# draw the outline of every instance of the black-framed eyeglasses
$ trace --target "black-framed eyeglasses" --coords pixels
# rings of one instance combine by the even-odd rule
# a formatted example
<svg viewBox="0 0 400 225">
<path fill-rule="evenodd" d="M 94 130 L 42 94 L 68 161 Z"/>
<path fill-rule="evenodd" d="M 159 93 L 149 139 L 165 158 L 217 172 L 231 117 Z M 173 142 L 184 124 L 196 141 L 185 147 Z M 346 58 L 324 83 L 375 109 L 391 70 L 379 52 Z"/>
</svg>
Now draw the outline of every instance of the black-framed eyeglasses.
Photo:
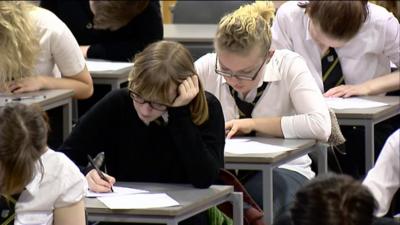
<svg viewBox="0 0 400 225">
<path fill-rule="evenodd" d="M 134 101 L 139 104 L 143 104 L 148 103 L 150 106 L 152 108 L 159 111 L 166 111 L 168 107 L 167 105 L 151 101 L 146 100 L 138 94 L 133 91 L 129 89 L 129 94 L 133 101 Z"/>
<path fill-rule="evenodd" d="M 219 64 L 218 61 L 218 55 L 216 55 L 215 66 L 215 73 L 216 73 L 222 76 L 231 78 L 234 77 L 241 80 L 246 80 L 253 81 L 257 76 L 263 66 L 264 66 L 266 60 L 265 56 L 263 62 L 254 74 L 255 75 L 250 76 L 247 74 L 242 74 L 234 73 L 226 71 L 225 71 L 218 69 L 217 65 Z"/>
</svg>

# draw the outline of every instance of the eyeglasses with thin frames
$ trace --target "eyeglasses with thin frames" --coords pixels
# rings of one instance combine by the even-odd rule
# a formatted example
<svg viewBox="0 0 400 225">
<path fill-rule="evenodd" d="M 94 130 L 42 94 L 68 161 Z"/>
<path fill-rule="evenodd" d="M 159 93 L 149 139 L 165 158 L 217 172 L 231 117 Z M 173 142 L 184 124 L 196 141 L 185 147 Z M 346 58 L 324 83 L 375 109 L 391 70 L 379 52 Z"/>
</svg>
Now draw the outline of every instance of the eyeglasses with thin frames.
<svg viewBox="0 0 400 225">
<path fill-rule="evenodd" d="M 260 66 L 254 74 L 255 75 L 249 76 L 247 75 L 249 74 L 238 74 L 230 72 L 225 71 L 218 69 L 217 64 L 219 64 L 218 59 L 218 55 L 216 55 L 215 68 L 215 73 L 216 73 L 222 76 L 231 78 L 234 77 L 241 80 L 247 80 L 251 81 L 255 80 L 255 79 L 260 71 L 264 65 L 266 60 L 266 58 L 265 56 L 263 62 Z"/>
<path fill-rule="evenodd" d="M 141 97 L 140 95 L 129 89 L 129 94 L 133 101 L 134 101 L 139 104 L 143 104 L 148 103 L 150 106 L 152 108 L 159 111 L 166 111 L 168 106 L 164 104 L 158 103 L 152 101 L 148 101 Z"/>
</svg>

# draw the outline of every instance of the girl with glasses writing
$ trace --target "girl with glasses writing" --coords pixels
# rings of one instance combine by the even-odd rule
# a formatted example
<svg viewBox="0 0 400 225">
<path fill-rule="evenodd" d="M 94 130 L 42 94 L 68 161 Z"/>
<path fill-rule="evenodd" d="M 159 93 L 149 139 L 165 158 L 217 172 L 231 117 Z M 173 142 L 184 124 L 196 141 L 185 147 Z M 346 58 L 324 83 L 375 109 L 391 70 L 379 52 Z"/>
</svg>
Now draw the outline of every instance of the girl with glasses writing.
<svg viewBox="0 0 400 225">
<path fill-rule="evenodd" d="M 100 178 L 95 170 L 90 170 L 86 175 L 90 189 L 97 192 L 109 192 L 113 183 L 117 181 L 146 182 L 187 183 L 199 188 L 205 188 L 214 183 L 218 175 L 219 168 L 223 167 L 224 129 L 224 121 L 221 107 L 217 99 L 209 93 L 205 93 L 196 73 L 190 53 L 180 44 L 174 42 L 160 41 L 150 45 L 142 52 L 136 55 L 134 62 L 134 67 L 130 74 L 128 89 L 122 89 L 111 92 L 93 107 L 78 123 L 69 137 L 60 149 L 79 165 L 87 165 L 87 154 L 94 156 L 100 152 L 105 151 L 105 162 L 110 175 L 106 175 L 108 182 Z M 207 224 L 206 215 L 200 214 L 180 224 Z"/>
<path fill-rule="evenodd" d="M 271 35 L 270 24 L 274 11 L 272 2 L 259 2 L 243 6 L 237 10 L 223 17 L 219 23 L 214 45 L 217 53 L 208 54 L 197 60 L 195 65 L 200 78 L 204 85 L 206 90 L 212 93 L 220 100 L 225 118 L 225 125 L 227 138 L 242 135 L 270 136 L 288 138 L 308 138 L 326 141 L 330 134 L 331 129 L 329 112 L 322 95 L 309 71 L 303 58 L 297 54 L 287 50 L 271 50 Z M 296 191 L 303 183 L 312 178 L 314 174 L 310 167 L 311 161 L 308 156 L 304 156 L 290 162 L 274 170 L 274 213 L 276 217 L 286 210 Z M 260 206 L 262 204 L 261 173 L 239 173 L 239 178 L 244 182 L 247 189 Z"/>
</svg>

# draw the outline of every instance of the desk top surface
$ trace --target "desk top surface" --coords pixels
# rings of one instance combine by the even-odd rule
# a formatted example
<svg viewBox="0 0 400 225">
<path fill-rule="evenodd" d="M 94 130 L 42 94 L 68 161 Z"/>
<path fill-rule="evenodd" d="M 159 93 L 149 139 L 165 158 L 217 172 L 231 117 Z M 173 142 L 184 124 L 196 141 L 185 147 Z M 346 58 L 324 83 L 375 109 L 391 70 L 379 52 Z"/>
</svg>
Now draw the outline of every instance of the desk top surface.
<svg viewBox="0 0 400 225">
<path fill-rule="evenodd" d="M 3 106 L 8 103 L 13 102 L 18 102 L 26 104 L 38 104 L 42 107 L 46 107 L 47 106 L 55 103 L 61 101 L 71 98 L 74 94 L 73 90 L 67 89 L 54 89 L 52 90 L 44 90 L 19 94 L 7 95 L 0 95 L 0 107 Z M 21 98 L 21 100 L 15 101 L 11 100 L 14 99 L 18 99 L 16 98 Z M 25 99 L 23 98 L 28 97 Z"/>
<path fill-rule="evenodd" d="M 123 78 L 124 79 L 128 77 L 131 70 L 132 70 L 133 64 L 134 63 L 126 62 L 115 62 L 98 59 L 88 59 L 87 61 L 87 65 L 89 72 L 94 79 L 100 78 L 105 79 L 119 79 Z"/>
<path fill-rule="evenodd" d="M 140 215 L 173 216 L 177 216 L 206 205 L 213 201 L 226 196 L 233 192 L 233 186 L 213 185 L 205 189 L 198 189 L 186 184 L 172 184 L 150 183 L 122 182 L 117 185 L 128 187 L 147 190 L 151 193 L 166 193 L 181 204 L 178 206 L 161 208 L 145 209 L 112 210 L 108 208 L 96 198 L 85 198 L 86 210 L 89 213 L 95 213 L 119 215 Z"/>
<path fill-rule="evenodd" d="M 262 143 L 290 148 L 293 150 L 285 152 L 258 154 L 234 154 L 225 152 L 224 158 L 226 163 L 273 163 L 278 161 L 286 157 L 299 152 L 300 151 L 308 149 L 318 143 L 317 141 L 312 139 L 292 139 L 274 138 L 252 137 L 251 140 L 258 141 Z"/>
<path fill-rule="evenodd" d="M 359 98 L 375 101 L 381 102 L 389 104 L 390 105 L 385 106 L 365 109 L 345 109 L 337 110 L 339 109 L 334 109 L 337 119 L 373 119 L 383 117 L 387 115 L 395 112 L 399 113 L 400 109 L 400 97 L 398 96 L 364 96 Z"/>
<path fill-rule="evenodd" d="M 211 24 L 164 24 L 164 39 L 167 40 L 183 42 L 213 42 L 217 29 L 217 25 Z"/>
</svg>

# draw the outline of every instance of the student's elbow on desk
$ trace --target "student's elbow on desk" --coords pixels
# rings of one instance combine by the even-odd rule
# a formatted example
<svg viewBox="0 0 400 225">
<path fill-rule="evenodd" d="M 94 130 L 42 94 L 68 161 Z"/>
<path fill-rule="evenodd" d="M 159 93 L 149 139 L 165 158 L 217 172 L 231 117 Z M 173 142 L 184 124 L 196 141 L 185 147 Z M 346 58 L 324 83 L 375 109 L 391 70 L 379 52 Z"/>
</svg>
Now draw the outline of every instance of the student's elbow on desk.
<svg viewBox="0 0 400 225">
<path fill-rule="evenodd" d="M 285 138 L 308 138 L 315 139 L 323 141 L 327 141 L 331 133 L 331 123 L 330 118 L 322 115 L 295 115 L 297 116 L 282 117 L 281 125 L 283 133 Z"/>
</svg>

